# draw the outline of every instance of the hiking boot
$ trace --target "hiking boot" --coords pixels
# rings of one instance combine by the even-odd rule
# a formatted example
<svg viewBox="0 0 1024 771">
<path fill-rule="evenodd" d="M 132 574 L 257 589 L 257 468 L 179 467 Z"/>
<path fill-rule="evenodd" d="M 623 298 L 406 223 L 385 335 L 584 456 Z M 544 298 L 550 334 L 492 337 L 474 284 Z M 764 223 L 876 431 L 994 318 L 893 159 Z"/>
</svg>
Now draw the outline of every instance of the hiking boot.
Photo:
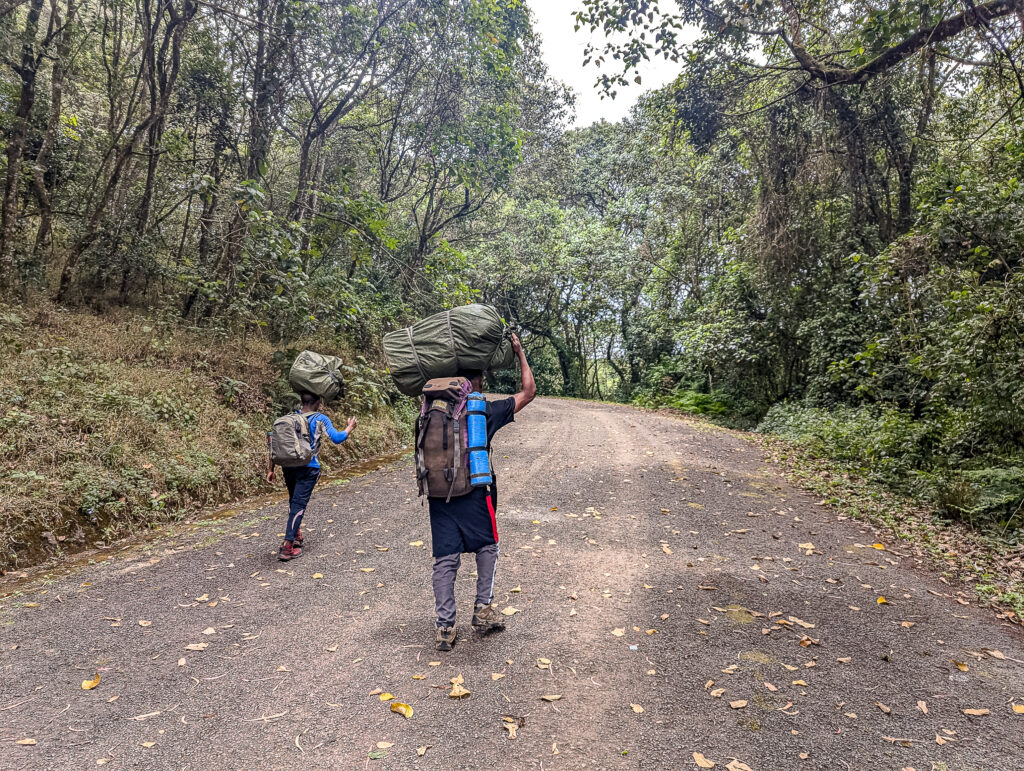
<svg viewBox="0 0 1024 771">
<path fill-rule="evenodd" d="M 301 549 L 291 541 L 284 541 L 280 547 L 278 557 L 280 561 L 288 561 L 301 555 Z"/>
<path fill-rule="evenodd" d="M 455 643 L 456 637 L 456 630 L 454 626 L 449 627 L 436 627 L 436 650 L 445 652 L 451 651 Z"/>
<path fill-rule="evenodd" d="M 303 535 L 301 529 L 299 529 L 293 541 L 294 545 L 300 549 L 302 548 L 304 540 Z"/>
<path fill-rule="evenodd" d="M 503 630 L 505 625 L 493 604 L 488 605 L 475 605 L 474 612 L 471 623 L 477 630 L 486 634 L 491 632 Z"/>
</svg>

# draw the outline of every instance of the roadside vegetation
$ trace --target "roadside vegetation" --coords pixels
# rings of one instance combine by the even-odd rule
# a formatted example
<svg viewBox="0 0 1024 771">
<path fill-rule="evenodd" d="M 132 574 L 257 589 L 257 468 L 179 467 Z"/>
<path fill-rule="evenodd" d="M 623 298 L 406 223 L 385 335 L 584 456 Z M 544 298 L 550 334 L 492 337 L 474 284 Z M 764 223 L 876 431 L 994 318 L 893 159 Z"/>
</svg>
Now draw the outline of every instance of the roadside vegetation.
<svg viewBox="0 0 1024 771">
<path fill-rule="evenodd" d="M 920 3 L 761 3 L 582 0 L 576 20 L 596 35 L 586 63 L 610 98 L 649 55 L 678 62 L 678 79 L 645 95 L 624 121 L 571 128 L 572 94 L 548 74 L 527 6 L 517 0 L 359 0 L 346 4 L 245 0 L 229 8 L 187 0 L 141 0 L 137 3 L 29 0 L 0 7 L 0 47 L 15 54 L 0 66 L 0 293 L 3 297 L 4 504 L 5 551 L 35 549 L 32 539 L 112 537 L 129 523 L 248 492 L 267 420 L 286 405 L 281 375 L 289 354 L 305 345 L 344 356 L 354 369 L 353 411 L 385 415 L 375 447 L 398 435 L 379 349 L 381 335 L 428 313 L 475 300 L 492 304 L 521 332 L 541 393 L 668 407 L 784 438 L 810 456 L 1012 547 L 1024 538 L 1024 78 L 1020 7 L 1000 0 L 966 8 Z M 511 388 L 511 374 L 497 374 L 490 386 Z"/>
<path fill-rule="evenodd" d="M 137 314 L 117 313 L 103 316 L 48 307 L 7 307 L 0 316 L 0 399 L 8 406 L 0 420 L 0 568 L 7 569 L 125 536 L 135 530 L 190 516 L 199 509 L 265 491 L 265 435 L 271 421 L 295 402 L 285 377 L 294 355 L 255 339 L 244 343 Z M 319 348 L 347 356 L 347 396 L 330 408 L 338 418 L 352 411 L 368 418 L 358 440 L 323 454 L 326 473 L 354 459 L 394 449 L 407 440 L 409 420 L 400 401 L 394 406 L 386 400 L 390 393 L 376 372 L 357 362 L 343 342 L 318 340 Z"/>
</svg>

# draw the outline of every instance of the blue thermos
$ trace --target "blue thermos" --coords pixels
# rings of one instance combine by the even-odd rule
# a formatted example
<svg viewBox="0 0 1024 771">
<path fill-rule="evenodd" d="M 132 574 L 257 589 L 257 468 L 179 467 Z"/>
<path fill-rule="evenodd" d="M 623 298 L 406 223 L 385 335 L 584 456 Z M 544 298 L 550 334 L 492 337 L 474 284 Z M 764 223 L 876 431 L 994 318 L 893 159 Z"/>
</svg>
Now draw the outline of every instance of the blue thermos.
<svg viewBox="0 0 1024 771">
<path fill-rule="evenodd" d="M 483 486 L 492 484 L 492 477 L 487 448 L 486 402 L 482 394 L 473 391 L 467 398 L 467 424 L 470 480 L 472 486 Z"/>
</svg>

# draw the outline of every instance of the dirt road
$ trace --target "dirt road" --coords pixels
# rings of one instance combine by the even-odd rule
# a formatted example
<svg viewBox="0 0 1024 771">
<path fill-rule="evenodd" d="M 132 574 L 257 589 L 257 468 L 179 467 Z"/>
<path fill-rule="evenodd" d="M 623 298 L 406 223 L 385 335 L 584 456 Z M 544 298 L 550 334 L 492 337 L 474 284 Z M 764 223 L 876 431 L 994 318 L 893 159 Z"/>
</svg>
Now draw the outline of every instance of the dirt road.
<svg viewBox="0 0 1024 771">
<path fill-rule="evenodd" d="M 758 446 L 727 432 L 629 408 L 540 399 L 496 437 L 494 460 L 501 484 L 498 604 L 515 610 L 505 632 L 481 639 L 469 627 L 475 566 L 467 556 L 459 579 L 460 641 L 450 654 L 434 652 L 428 519 L 414 495 L 409 461 L 317 491 L 305 528 L 308 549 L 301 559 L 282 565 L 275 557 L 286 508 L 276 503 L 132 549 L 49 582 L 0 583 L 0 628 L 0 765 L 4 769 L 94 767 L 153 769 L 677 769 L 698 768 L 694 752 L 723 769 L 883 769 L 1015 771 L 1023 768 L 1024 706 L 1024 635 L 885 540 L 787 485 L 762 459 Z M 411 720 L 391 712 L 380 690 L 414 707 Z M 462 675 L 469 697 L 450 699 L 451 679 Z M 99 686 L 81 689 L 98 671 Z"/>
</svg>

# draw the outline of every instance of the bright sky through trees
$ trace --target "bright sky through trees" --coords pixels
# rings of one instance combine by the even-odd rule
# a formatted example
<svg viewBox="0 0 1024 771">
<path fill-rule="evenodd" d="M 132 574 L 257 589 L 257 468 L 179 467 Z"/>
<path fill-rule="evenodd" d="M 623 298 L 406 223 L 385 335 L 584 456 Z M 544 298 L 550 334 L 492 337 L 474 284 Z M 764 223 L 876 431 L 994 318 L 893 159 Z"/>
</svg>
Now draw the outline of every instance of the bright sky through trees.
<svg viewBox="0 0 1024 771">
<path fill-rule="evenodd" d="M 649 89 L 661 86 L 673 80 L 680 72 L 679 64 L 655 57 L 638 69 L 643 83 L 620 90 L 616 99 L 602 98 L 595 84 L 599 70 L 592 65 L 583 67 L 584 51 L 591 34 L 586 30 L 574 31 L 575 22 L 573 14 L 580 6 L 579 0 L 526 0 L 535 18 L 535 29 L 541 37 L 543 55 L 552 76 L 570 86 L 577 95 L 576 112 L 576 126 L 585 127 L 603 118 L 611 122 L 618 121 L 626 115 L 640 94 Z"/>
</svg>

